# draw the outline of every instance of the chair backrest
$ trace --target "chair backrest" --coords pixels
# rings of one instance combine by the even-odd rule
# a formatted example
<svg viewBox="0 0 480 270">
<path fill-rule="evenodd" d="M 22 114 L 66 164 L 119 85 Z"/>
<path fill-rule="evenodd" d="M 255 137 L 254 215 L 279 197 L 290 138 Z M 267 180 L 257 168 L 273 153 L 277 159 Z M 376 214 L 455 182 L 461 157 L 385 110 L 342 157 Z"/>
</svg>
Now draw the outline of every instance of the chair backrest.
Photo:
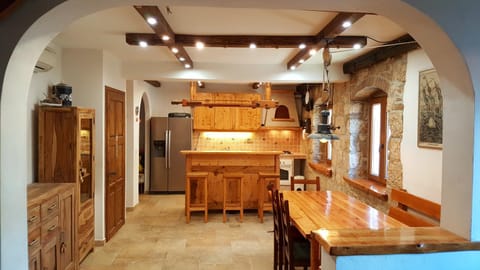
<svg viewBox="0 0 480 270">
<path fill-rule="evenodd" d="M 274 258 L 274 259 L 278 259 L 277 263 L 281 266 L 283 265 L 283 249 L 284 241 L 283 239 L 284 235 L 282 221 L 282 208 L 280 204 L 280 195 L 278 190 L 274 190 L 273 192 L 272 203 L 273 214 L 274 228 L 274 245 L 276 245 L 276 247 L 278 254 L 277 253 L 278 258 Z"/>
<path fill-rule="evenodd" d="M 283 194 L 280 194 L 280 198 L 281 214 L 282 220 L 283 236 L 284 234 L 283 241 L 284 256 L 283 259 L 284 265 L 286 269 L 289 269 L 292 264 L 293 266 L 293 260 L 290 247 L 293 243 L 290 243 L 291 239 L 289 239 L 289 235 L 290 227 L 291 226 L 290 221 L 289 204 L 288 200 L 283 200 Z"/>
<path fill-rule="evenodd" d="M 388 215 L 409 226 L 416 227 L 429 227 L 438 226 L 440 221 L 441 205 L 439 204 L 398 189 L 392 189 L 390 197 L 392 201 L 397 202 L 397 206 L 391 206 Z"/>
<path fill-rule="evenodd" d="M 294 191 L 295 189 L 295 184 L 304 184 L 304 190 L 306 190 L 306 186 L 307 184 L 311 184 L 315 185 L 316 189 L 316 191 L 320 191 L 320 179 L 318 176 L 314 179 L 295 179 L 295 177 L 293 176 L 291 176 L 290 181 L 291 191 Z"/>
</svg>

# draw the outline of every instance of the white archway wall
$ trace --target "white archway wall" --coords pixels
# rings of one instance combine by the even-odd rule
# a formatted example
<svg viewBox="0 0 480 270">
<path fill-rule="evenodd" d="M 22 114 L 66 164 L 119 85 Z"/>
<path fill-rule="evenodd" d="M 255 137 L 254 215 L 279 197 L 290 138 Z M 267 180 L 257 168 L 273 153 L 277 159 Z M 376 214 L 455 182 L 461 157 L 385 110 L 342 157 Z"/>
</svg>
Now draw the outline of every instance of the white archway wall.
<svg viewBox="0 0 480 270">
<path fill-rule="evenodd" d="M 475 23 L 465 24 L 457 18 L 463 18 L 479 5 L 475 2 L 465 1 L 469 6 L 455 5 L 454 15 L 450 6 L 438 6 L 432 1 L 412 2 L 412 5 L 421 6 L 426 14 L 431 14 L 442 24 L 447 25 L 454 21 L 462 23 L 461 28 L 447 29 L 450 35 L 458 35 L 457 44 L 466 58 L 470 68 L 469 72 L 459 53 L 448 38 L 433 22 L 423 16 L 416 10 L 398 1 L 387 1 L 373 0 L 360 2 L 349 0 L 322 3 L 312 0 L 294 1 L 259 1 L 247 0 L 233 4 L 252 7 L 264 7 L 366 11 L 375 12 L 390 18 L 406 29 L 416 38 L 427 52 L 438 71 L 445 89 L 445 142 L 443 174 L 444 178 L 443 186 L 449 189 L 442 196 L 443 211 L 442 226 L 463 235 L 478 240 L 480 235 L 479 229 L 477 224 L 480 218 L 479 210 L 472 214 L 472 206 L 478 209 L 480 185 L 476 180 L 472 186 L 473 106 L 473 90 L 469 74 L 480 74 L 479 58 L 474 53 L 479 46 L 479 37 L 464 40 L 465 33 L 476 33 Z M 41 51 L 62 28 L 81 16 L 106 8 L 122 4 L 153 4 L 159 1 L 117 1 L 69 0 L 36 22 L 26 33 L 13 52 L 11 48 L 19 35 L 29 27 L 20 16 L 35 18 L 35 14 L 41 14 L 42 8 L 53 8 L 58 2 L 31 1 L 23 3 L 10 19 L 0 23 L 0 29 L 7 29 L 14 32 L 10 39 L 2 40 L 2 51 L 0 55 L 3 67 L 8 60 L 12 56 L 5 74 L 2 88 L 1 111 L 0 180 L 1 220 L 1 268 L 8 269 L 27 268 L 25 209 L 25 189 L 27 175 L 25 166 L 27 145 L 26 130 L 27 113 L 24 106 L 17 106 L 26 103 L 30 78 L 32 68 Z M 178 1 L 174 4 L 211 5 L 220 5 L 215 1 Z M 476 143 L 475 150 L 477 161 L 480 148 Z M 470 19 L 475 21 L 476 15 L 472 14 Z M 417 29 L 418 24 L 424 26 Z M 476 119 L 480 119 L 478 111 Z M 472 198 L 472 190 L 476 197 Z M 474 224 L 471 228 L 472 216 Z M 16 208 L 8 207 L 15 204 Z M 477 86 L 479 81 L 473 81 Z"/>
</svg>

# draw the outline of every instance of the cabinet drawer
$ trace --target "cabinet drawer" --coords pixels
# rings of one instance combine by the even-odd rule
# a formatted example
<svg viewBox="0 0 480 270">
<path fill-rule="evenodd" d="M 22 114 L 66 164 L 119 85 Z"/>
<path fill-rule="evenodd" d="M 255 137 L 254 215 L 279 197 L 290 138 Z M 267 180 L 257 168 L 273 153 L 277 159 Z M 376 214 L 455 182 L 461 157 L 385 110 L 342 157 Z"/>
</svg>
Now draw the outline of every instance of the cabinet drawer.
<svg viewBox="0 0 480 270">
<path fill-rule="evenodd" d="M 38 227 L 37 228 L 30 231 L 29 230 L 28 237 L 28 247 L 29 255 L 31 255 L 38 251 L 40 249 L 41 245 L 41 237 L 40 239 L 41 233 L 41 229 L 42 228 Z"/>
<path fill-rule="evenodd" d="M 40 205 L 36 205 L 27 209 L 27 214 L 28 230 L 30 231 L 38 227 L 40 223 L 41 218 L 40 217 Z"/>
<path fill-rule="evenodd" d="M 55 217 L 48 221 L 43 224 L 42 223 L 41 230 L 42 244 L 49 241 L 52 238 L 57 237 L 59 230 L 59 220 L 58 216 L 55 216 Z"/>
<path fill-rule="evenodd" d="M 41 204 L 41 215 L 42 221 L 46 220 L 53 216 L 58 215 L 59 203 L 59 199 L 57 194 L 56 196 L 54 196 L 50 199 Z"/>
</svg>

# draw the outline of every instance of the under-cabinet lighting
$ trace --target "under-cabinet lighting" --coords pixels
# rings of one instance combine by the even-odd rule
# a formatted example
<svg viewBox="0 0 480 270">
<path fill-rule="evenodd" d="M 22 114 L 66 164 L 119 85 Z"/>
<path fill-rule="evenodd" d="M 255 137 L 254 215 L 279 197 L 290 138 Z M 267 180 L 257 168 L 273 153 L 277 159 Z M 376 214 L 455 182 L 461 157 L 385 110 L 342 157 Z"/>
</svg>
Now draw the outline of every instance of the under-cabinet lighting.
<svg viewBox="0 0 480 270">
<path fill-rule="evenodd" d="M 138 43 L 140 47 L 144 48 L 148 47 L 148 43 L 145 41 L 139 41 L 139 43 Z"/>
<path fill-rule="evenodd" d="M 156 25 L 157 23 L 157 19 L 153 17 L 149 17 L 148 16 L 147 21 L 150 25 Z"/>
<path fill-rule="evenodd" d="M 216 139 L 248 139 L 253 137 L 253 133 L 251 132 L 203 132 L 203 136 L 207 138 Z"/>
</svg>

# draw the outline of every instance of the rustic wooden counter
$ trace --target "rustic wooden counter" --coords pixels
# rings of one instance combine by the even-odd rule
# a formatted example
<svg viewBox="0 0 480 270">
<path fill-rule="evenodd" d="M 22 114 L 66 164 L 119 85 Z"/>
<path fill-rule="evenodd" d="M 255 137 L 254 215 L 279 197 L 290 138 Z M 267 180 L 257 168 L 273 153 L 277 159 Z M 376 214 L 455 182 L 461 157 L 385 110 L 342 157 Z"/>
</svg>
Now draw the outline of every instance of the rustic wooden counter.
<svg viewBox="0 0 480 270">
<path fill-rule="evenodd" d="M 313 231 L 314 237 L 329 255 L 337 256 L 356 255 L 398 254 L 401 253 L 426 253 L 448 251 L 480 250 L 480 242 L 471 242 L 461 237 L 439 227 L 400 227 L 377 230 L 365 229 L 340 229 L 334 230 L 322 229 Z"/>
<path fill-rule="evenodd" d="M 275 172 L 279 173 L 279 157 L 282 151 L 200 151 L 186 150 L 180 152 L 186 156 L 186 172 L 204 171 L 209 173 L 208 180 L 208 205 L 209 209 L 222 209 L 223 193 L 222 179 L 225 172 L 234 173 L 242 173 L 244 176 L 244 209 L 257 209 L 258 190 L 257 186 L 258 172 Z M 192 199 L 201 198 L 201 190 L 197 190 L 196 187 L 192 187 Z M 230 190 L 235 193 L 236 186 L 232 186 Z"/>
</svg>

